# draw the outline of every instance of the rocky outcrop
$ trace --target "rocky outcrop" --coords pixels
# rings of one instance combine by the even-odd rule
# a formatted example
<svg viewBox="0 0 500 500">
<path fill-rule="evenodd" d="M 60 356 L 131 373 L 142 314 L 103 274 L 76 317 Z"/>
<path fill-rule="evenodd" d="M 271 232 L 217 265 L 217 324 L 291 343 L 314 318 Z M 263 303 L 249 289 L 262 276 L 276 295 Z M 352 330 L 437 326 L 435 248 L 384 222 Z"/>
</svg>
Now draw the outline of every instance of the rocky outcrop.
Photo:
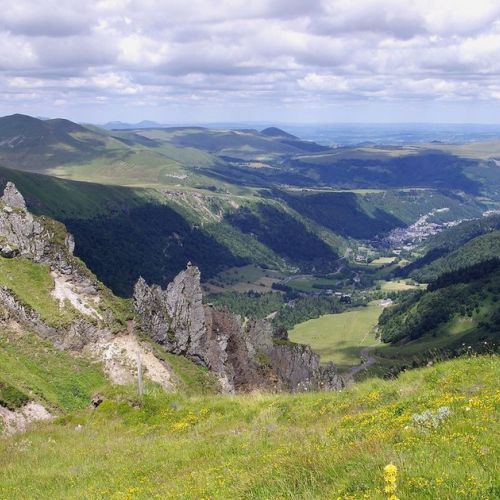
<svg viewBox="0 0 500 500">
<path fill-rule="evenodd" d="M 137 377 L 137 360 L 141 358 L 144 374 L 167 390 L 175 388 L 175 378 L 169 366 L 156 358 L 153 351 L 136 337 L 130 323 L 127 331 L 115 318 L 112 307 L 105 307 L 109 298 L 97 280 L 78 259 L 73 256 L 74 241 L 62 224 L 44 217 L 36 217 L 27 210 L 23 197 L 12 183 L 8 183 L 0 202 L 0 254 L 5 258 L 23 257 L 36 263 L 48 266 L 54 289 L 46 291 L 61 308 L 71 312 L 63 325 L 51 321 L 22 301 L 7 284 L 0 286 L 0 322 L 16 323 L 50 341 L 59 348 L 89 353 L 102 361 L 106 372 L 113 382 L 132 383 Z M 135 321 L 137 328 L 169 352 L 184 356 L 216 373 L 223 392 L 246 391 L 257 389 L 298 391 L 313 388 L 337 388 L 341 383 L 333 367 L 328 370 L 320 366 L 318 356 L 307 347 L 288 342 L 286 331 L 281 331 L 278 338 L 273 338 L 272 326 L 269 320 L 245 321 L 238 315 L 203 304 L 199 269 L 189 264 L 187 269 L 179 274 L 165 290 L 155 285 L 149 287 L 142 278 L 137 282 L 134 292 Z M 120 335 L 113 334 L 118 328 Z"/>
<path fill-rule="evenodd" d="M 187 269 L 181 272 L 165 290 L 156 285 L 148 286 L 142 278 L 136 283 L 134 295 L 136 322 L 141 331 L 163 346 L 166 351 L 187 356 L 192 360 L 207 367 L 217 375 L 224 392 L 245 391 L 257 389 L 298 391 L 316 388 L 337 389 L 343 386 L 341 378 L 336 375 L 333 366 L 328 370 L 320 366 L 319 358 L 309 347 L 289 342 L 285 332 L 280 332 L 280 339 L 273 338 L 273 329 L 270 321 L 264 320 L 243 322 L 240 316 L 203 304 L 199 269 L 188 263 Z"/>
<path fill-rule="evenodd" d="M 344 386 L 344 382 L 341 376 L 338 375 L 336 369 L 332 363 L 325 366 L 320 365 L 320 360 L 318 355 L 311 350 L 310 346 L 290 343 L 283 345 L 275 345 L 271 352 L 272 364 L 278 375 L 285 385 L 287 390 L 294 391 L 303 391 L 323 389 L 324 390 L 341 390 Z"/>
<path fill-rule="evenodd" d="M 109 335 L 114 318 L 109 314 L 105 317 L 96 311 L 100 300 L 98 280 L 73 256 L 74 244 L 73 237 L 67 233 L 64 225 L 44 217 L 36 217 L 28 211 L 23 197 L 12 182 L 8 182 L 0 201 L 0 253 L 3 257 L 12 258 L 19 256 L 50 267 L 55 286 L 54 290 L 50 291 L 55 299 L 59 300 L 63 309 L 67 300 L 77 312 L 75 320 L 62 328 L 53 327 L 44 322 L 38 313 L 20 302 L 5 286 L 0 288 L 0 303 L 9 310 L 16 319 L 26 322 L 40 335 L 53 341 L 54 344 L 62 348 L 80 349 L 87 343 Z"/>
<path fill-rule="evenodd" d="M 21 194 L 17 189 L 14 183 L 10 182 L 7 182 L 1 201 L 6 205 L 12 208 L 17 209 L 26 210 L 26 204 L 24 198 Z"/>
<path fill-rule="evenodd" d="M 136 284 L 134 291 L 134 303 L 138 327 L 142 330 L 148 332 L 153 340 L 163 345 L 167 351 L 187 356 L 199 362 L 204 362 L 204 355 L 206 351 L 205 318 L 200 281 L 200 274 L 197 267 L 188 265 L 186 270 L 182 272 L 169 284 L 167 289 L 163 290 L 158 286 L 154 285 L 149 287 L 141 277 Z"/>
<path fill-rule="evenodd" d="M 3 423 L 3 435 L 9 435 L 26 431 L 30 424 L 37 421 L 49 420 L 53 417 L 44 406 L 34 401 L 30 401 L 20 409 L 16 410 L 11 410 L 0 405 L 0 419 Z"/>
<path fill-rule="evenodd" d="M 59 308 L 70 310 L 69 319 L 62 325 L 50 321 L 20 299 L 8 286 L 0 286 L 0 323 L 18 325 L 21 331 L 30 331 L 49 341 L 58 348 L 86 353 L 102 362 L 105 371 L 113 383 L 133 383 L 137 378 L 137 358 L 141 359 L 144 375 L 167 390 L 173 390 L 175 383 L 171 368 L 156 358 L 147 344 L 140 342 L 130 329 L 116 319 L 110 307 L 102 307 L 111 294 L 105 291 L 94 276 L 73 254 L 75 245 L 73 237 L 66 230 L 63 224 L 44 217 L 36 217 L 27 210 L 25 201 L 13 183 L 8 182 L 0 202 L 0 253 L 3 257 L 12 258 L 22 257 L 49 267 L 54 286 L 52 290 L 46 290 L 47 295 L 59 303 Z M 181 311 L 186 308 L 195 312 L 195 301 L 190 301 L 188 295 L 173 282 L 171 299 L 179 298 L 179 302 L 172 304 L 173 309 Z M 180 339 L 188 326 L 180 313 L 177 323 L 171 325 L 179 331 Z M 187 290 L 191 284 L 187 279 Z M 147 300 L 152 300 L 153 293 Z M 199 302 L 201 307 L 201 290 Z"/>
<path fill-rule="evenodd" d="M 36 218 L 27 210 L 24 199 L 13 183 L 8 182 L 3 195 L 0 199 L 0 254 L 5 257 L 12 257 L 19 255 L 32 259 L 37 262 L 50 261 L 58 251 L 69 251 L 68 246 L 60 249 L 56 242 L 56 231 L 65 231 L 63 226 L 53 221 L 48 222 L 45 218 Z"/>
</svg>

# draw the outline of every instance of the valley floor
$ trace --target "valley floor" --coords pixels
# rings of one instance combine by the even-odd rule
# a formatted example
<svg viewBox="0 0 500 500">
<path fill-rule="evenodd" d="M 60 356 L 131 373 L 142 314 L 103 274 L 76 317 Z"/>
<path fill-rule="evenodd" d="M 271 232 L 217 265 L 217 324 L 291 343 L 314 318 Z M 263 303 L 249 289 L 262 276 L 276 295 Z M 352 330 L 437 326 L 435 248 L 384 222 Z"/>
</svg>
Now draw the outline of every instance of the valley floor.
<svg viewBox="0 0 500 500">
<path fill-rule="evenodd" d="M 319 354 L 323 363 L 333 361 L 340 371 L 345 371 L 360 363 L 362 348 L 376 344 L 375 331 L 378 318 L 383 310 L 380 301 L 374 301 L 367 306 L 336 314 L 330 314 L 306 321 L 295 326 L 289 333 L 290 340 L 299 343 L 308 344 L 315 352 Z"/>
<path fill-rule="evenodd" d="M 490 499 L 498 497 L 500 490 L 498 474 L 499 442 L 499 358 L 494 356 L 462 358 L 402 374 L 396 381 L 373 379 L 336 393 L 188 397 L 149 390 L 141 402 L 131 393 L 111 393 L 99 407 L 38 425 L 27 433 L 0 439 L 0 499 L 59 498 L 301 498 L 384 499 L 391 495 L 384 493 L 384 467 L 392 463 L 396 468 L 396 497 L 420 499 Z"/>
</svg>

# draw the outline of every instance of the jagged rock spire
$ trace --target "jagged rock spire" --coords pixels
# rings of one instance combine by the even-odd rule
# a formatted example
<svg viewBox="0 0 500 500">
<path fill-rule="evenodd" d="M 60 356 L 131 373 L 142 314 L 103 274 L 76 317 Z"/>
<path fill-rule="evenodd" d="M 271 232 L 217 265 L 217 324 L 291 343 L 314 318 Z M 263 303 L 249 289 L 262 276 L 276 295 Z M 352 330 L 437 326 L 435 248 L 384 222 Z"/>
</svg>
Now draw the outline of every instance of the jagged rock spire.
<svg viewBox="0 0 500 500">
<path fill-rule="evenodd" d="M 3 196 L 2 196 L 1 200 L 4 204 L 13 208 L 21 209 L 26 210 L 26 205 L 25 200 L 21 193 L 18 190 L 14 183 L 9 181 L 6 185 Z"/>
</svg>

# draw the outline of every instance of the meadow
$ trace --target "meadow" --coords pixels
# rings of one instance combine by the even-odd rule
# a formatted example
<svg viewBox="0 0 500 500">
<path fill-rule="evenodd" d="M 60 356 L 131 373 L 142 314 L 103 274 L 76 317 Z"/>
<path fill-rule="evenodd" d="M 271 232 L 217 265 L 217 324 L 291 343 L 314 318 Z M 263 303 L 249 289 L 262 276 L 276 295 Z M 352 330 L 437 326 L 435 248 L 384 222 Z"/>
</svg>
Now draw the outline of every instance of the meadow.
<svg viewBox="0 0 500 500">
<path fill-rule="evenodd" d="M 313 350 L 319 354 L 321 362 L 333 361 L 340 370 L 345 370 L 360 363 L 360 357 L 363 347 L 375 345 L 375 327 L 383 308 L 375 301 L 366 306 L 341 313 L 324 315 L 318 318 L 306 321 L 294 327 L 289 333 L 289 338 L 294 342 L 307 344 L 311 346 Z"/>
<path fill-rule="evenodd" d="M 393 292 L 398 292 L 419 289 L 425 289 L 427 285 L 423 284 L 415 284 L 407 281 L 401 280 L 392 280 L 390 281 L 382 281 L 379 283 L 382 291 Z"/>
<path fill-rule="evenodd" d="M 413 498 L 496 499 L 500 491 L 498 472 L 499 442 L 499 363 L 497 357 L 467 357 L 402 374 L 397 380 L 371 379 L 340 392 L 328 393 L 194 397 L 161 393 L 150 387 L 141 401 L 130 391 L 114 389 L 96 410 L 87 410 L 38 425 L 27 433 L 0 439 L 0 499 L 77 498 L 95 499 L 204 498 L 305 498 L 376 499 Z"/>
</svg>

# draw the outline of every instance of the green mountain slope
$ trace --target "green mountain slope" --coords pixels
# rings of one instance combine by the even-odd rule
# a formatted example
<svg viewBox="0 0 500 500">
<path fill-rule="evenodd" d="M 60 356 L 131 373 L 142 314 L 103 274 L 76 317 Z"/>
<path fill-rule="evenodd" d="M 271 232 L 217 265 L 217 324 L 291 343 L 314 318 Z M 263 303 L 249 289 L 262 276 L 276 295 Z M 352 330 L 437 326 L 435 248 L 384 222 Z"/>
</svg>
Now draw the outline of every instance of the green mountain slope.
<svg viewBox="0 0 500 500">
<path fill-rule="evenodd" d="M 283 199 L 288 205 L 301 214 L 311 219 L 317 223 L 345 237 L 350 237 L 360 239 L 368 239 L 397 227 L 404 226 L 403 222 L 396 217 L 378 208 L 372 206 L 364 200 L 364 197 L 352 192 L 331 192 L 311 194 L 307 193 L 301 194 L 286 193 L 282 191 L 275 194 Z"/>
<path fill-rule="evenodd" d="M 394 483 L 397 498 L 497 498 L 499 487 L 496 464 L 499 456 L 498 357 L 476 357 L 456 360 L 402 374 L 398 380 L 370 380 L 338 393 L 191 398 L 148 392 L 141 402 L 129 395 L 108 394 L 107 398 L 97 409 L 39 425 L 27 434 L 4 440 L 0 449 L 0 496 L 12 499 L 85 497 L 168 498 L 389 498 L 383 488 Z M 384 469 L 390 464 L 396 466 L 386 471 L 384 480 Z"/>
<path fill-rule="evenodd" d="M 469 241 L 459 248 L 445 255 L 434 260 L 430 263 L 409 273 L 411 277 L 421 282 L 428 282 L 437 279 L 441 274 L 459 270 L 478 263 L 500 256 L 500 229 L 490 233 L 479 236 Z"/>
<path fill-rule="evenodd" d="M 384 189 L 405 188 L 449 189 L 487 195 L 486 201 L 498 202 L 500 179 L 494 159 L 497 147 L 494 143 L 485 143 L 477 150 L 454 146 L 428 145 L 405 147 L 366 147 L 330 149 L 312 142 L 305 141 L 274 127 L 261 131 L 246 129 L 242 130 L 212 129 L 197 127 L 153 128 L 130 130 L 104 130 L 94 126 L 83 127 L 66 120 L 41 120 L 23 115 L 14 115 L 0 118 L 0 164 L 7 167 L 53 174 L 68 179 L 137 186 L 181 186 L 232 192 L 251 187 L 281 187 L 286 186 Z"/>
<path fill-rule="evenodd" d="M 82 163 L 92 161 L 95 157 L 123 149 L 125 145 L 107 135 L 94 130 L 88 129 L 70 121 L 61 119 L 47 120 L 41 120 L 25 115 L 17 114 L 0 118 L 0 165 L 13 167 L 17 169 L 42 172 L 51 167 L 62 164 L 73 162 Z"/>
<path fill-rule="evenodd" d="M 393 342 L 404 341 L 402 345 L 408 347 L 406 342 L 425 337 L 443 341 L 431 346 L 455 350 L 465 342 L 469 345 L 475 345 L 485 341 L 490 341 L 497 345 L 500 340 L 500 303 L 497 299 L 500 295 L 500 261 L 498 257 L 499 245 L 497 241 L 497 258 L 460 268 L 451 272 L 441 274 L 437 280 L 430 284 L 427 291 L 409 294 L 396 305 L 385 309 L 379 320 L 379 328 L 380 338 L 385 342 Z"/>
<path fill-rule="evenodd" d="M 9 180 L 14 182 L 25 195 L 29 207 L 35 214 L 53 217 L 65 223 L 68 229 L 75 237 L 77 255 L 84 260 L 97 276 L 120 295 L 130 295 L 133 285 L 141 274 L 149 281 L 165 285 L 181 270 L 189 260 L 199 265 L 206 280 L 225 268 L 251 263 L 276 268 L 286 266 L 285 262 L 269 248 L 220 219 L 219 213 L 229 202 L 215 198 L 192 197 L 188 195 L 166 195 L 154 189 L 131 188 L 70 181 L 41 175 L 0 168 L 0 181 L 4 184 Z M 115 273 L 118 266 L 120 273 Z"/>
<path fill-rule="evenodd" d="M 440 273 L 455 270 L 462 260 L 462 265 L 473 264 L 489 258 L 494 257 L 498 254 L 497 237 L 493 233 L 500 230 L 500 215 L 490 215 L 490 216 L 466 221 L 449 228 L 427 240 L 421 247 L 423 255 L 399 271 L 398 275 L 409 276 L 424 282 L 435 279 Z M 474 244 L 474 239 L 479 239 Z"/>
<path fill-rule="evenodd" d="M 103 372 L 99 366 L 82 357 L 77 357 L 55 348 L 50 342 L 42 340 L 36 335 L 25 330 L 2 328 L 0 332 L 0 406 L 5 406 L 12 410 L 19 408 L 30 400 L 34 400 L 42 404 L 52 412 L 67 412 L 86 408 L 89 404 L 90 398 L 93 393 L 105 386 L 107 382 Z"/>
<path fill-rule="evenodd" d="M 326 154 L 299 156 L 290 160 L 289 167 L 299 173 L 304 172 L 317 179 L 319 184 L 350 188 L 427 187 L 454 189 L 472 192 L 476 192 L 480 185 L 465 174 L 464 170 L 474 164 L 474 160 L 458 157 L 447 153 L 425 149 L 420 150 L 400 148 L 392 148 L 388 150 L 373 148 L 360 149 L 340 148 L 340 151 Z"/>
</svg>

